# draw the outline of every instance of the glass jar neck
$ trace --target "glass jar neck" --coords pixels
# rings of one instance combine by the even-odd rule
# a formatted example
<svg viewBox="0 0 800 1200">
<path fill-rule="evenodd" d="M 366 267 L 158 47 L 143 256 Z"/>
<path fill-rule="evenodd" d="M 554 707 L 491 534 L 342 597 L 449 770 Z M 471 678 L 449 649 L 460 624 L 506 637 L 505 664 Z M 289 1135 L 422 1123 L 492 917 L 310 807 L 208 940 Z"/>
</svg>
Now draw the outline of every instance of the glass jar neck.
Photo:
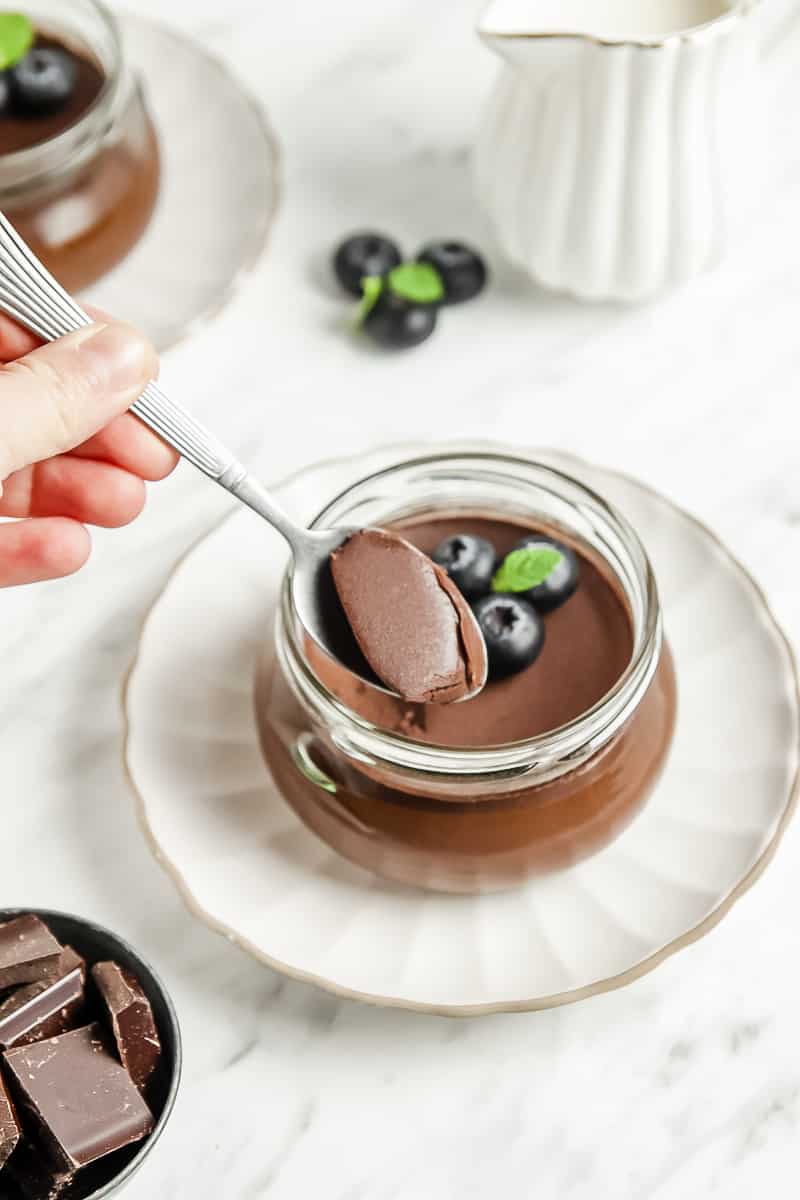
<svg viewBox="0 0 800 1200">
<path fill-rule="evenodd" d="M 99 0 L 29 0 L 25 11 L 36 27 L 72 46 L 96 60 L 104 75 L 104 84 L 96 99 L 77 121 L 56 136 L 22 150 L 0 156 L 0 207 L 12 203 L 16 197 L 57 183 L 89 161 L 114 135 L 131 90 L 131 81 L 124 62 L 121 34 L 116 17 Z"/>
<path fill-rule="evenodd" d="M 459 777 L 464 784 L 484 788 L 488 781 L 534 776 L 540 782 L 576 768 L 608 744 L 635 712 L 654 676 L 661 655 L 662 625 L 657 589 L 650 563 L 636 534 L 626 520 L 595 493 L 567 475 L 548 466 L 507 456 L 470 453 L 426 457 L 386 469 L 356 484 L 334 500 L 312 523 L 314 527 L 383 525 L 425 514 L 457 511 L 521 519 L 548 527 L 587 549 L 614 578 L 627 604 L 632 626 L 633 648 L 629 665 L 612 690 L 587 712 L 560 728 L 522 741 L 480 748 L 434 746 L 376 726 L 345 705 L 313 672 L 304 653 L 304 634 L 293 608 L 288 580 L 284 584 L 277 624 L 276 649 L 282 670 L 299 703 L 349 758 L 430 779 Z"/>
</svg>

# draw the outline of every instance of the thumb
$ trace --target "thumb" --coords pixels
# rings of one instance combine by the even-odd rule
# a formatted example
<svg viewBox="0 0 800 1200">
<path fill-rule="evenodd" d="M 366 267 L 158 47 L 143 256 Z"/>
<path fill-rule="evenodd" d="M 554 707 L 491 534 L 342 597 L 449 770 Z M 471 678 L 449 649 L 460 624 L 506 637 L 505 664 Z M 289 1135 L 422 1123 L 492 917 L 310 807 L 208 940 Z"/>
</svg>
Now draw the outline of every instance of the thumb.
<svg viewBox="0 0 800 1200">
<path fill-rule="evenodd" d="M 90 325 L 42 347 L 0 368 L 0 481 L 21 468 L 77 447 L 128 408 L 157 374 L 157 354 L 144 337 L 131 327 L 114 321 Z"/>
</svg>

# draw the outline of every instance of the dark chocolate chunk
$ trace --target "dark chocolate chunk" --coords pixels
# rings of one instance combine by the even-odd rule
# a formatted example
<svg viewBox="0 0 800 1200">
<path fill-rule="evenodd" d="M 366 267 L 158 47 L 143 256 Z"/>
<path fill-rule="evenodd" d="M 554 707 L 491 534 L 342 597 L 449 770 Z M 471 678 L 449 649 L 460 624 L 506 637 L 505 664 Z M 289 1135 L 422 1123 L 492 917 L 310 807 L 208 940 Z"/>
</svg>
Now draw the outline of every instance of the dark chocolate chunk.
<svg viewBox="0 0 800 1200">
<path fill-rule="evenodd" d="M 156 1067 L 161 1055 L 161 1045 L 151 1006 L 138 981 L 132 974 L 113 962 L 101 962 L 92 967 L 92 975 L 104 1004 L 122 1064 L 138 1087 L 143 1089 Z"/>
<path fill-rule="evenodd" d="M 34 915 L 24 915 L 0 926 L 0 990 L 23 984 L 33 983 L 53 978 L 58 969 L 62 947 L 42 921 Z"/>
<path fill-rule="evenodd" d="M 75 1171 L 123 1147 L 139 1141 L 152 1131 L 154 1122 L 151 1112 L 128 1074 L 107 1049 L 100 1026 L 96 1023 L 50 1039 L 7 1051 L 3 1055 L 9 1083 L 31 1139 L 45 1150 L 46 1156 L 63 1172 Z"/>
<path fill-rule="evenodd" d="M 57 1166 L 46 1157 L 40 1148 L 30 1141 L 23 1139 L 9 1161 L 3 1176 L 4 1181 L 7 1177 L 15 1186 L 14 1197 L 22 1197 L 26 1200 L 58 1200 L 76 1177 L 74 1171 Z"/>
<path fill-rule="evenodd" d="M 21 1135 L 14 1107 L 4 1085 L 2 1078 L 0 1076 L 0 1169 L 2 1169 L 16 1147 Z"/>
<path fill-rule="evenodd" d="M 0 1049 L 6 1049 L 53 1037 L 77 1026 L 85 1000 L 84 984 L 85 976 L 85 963 L 71 947 L 66 947 L 62 953 L 58 967 L 59 977 L 52 981 L 42 981 L 17 988 L 0 1003 Z"/>
<path fill-rule="evenodd" d="M 62 951 L 55 978 L 62 978 L 69 973 L 76 969 L 80 970 L 81 978 L 84 983 L 86 982 L 87 966 L 85 959 L 74 950 L 72 946 L 66 945 Z"/>
</svg>

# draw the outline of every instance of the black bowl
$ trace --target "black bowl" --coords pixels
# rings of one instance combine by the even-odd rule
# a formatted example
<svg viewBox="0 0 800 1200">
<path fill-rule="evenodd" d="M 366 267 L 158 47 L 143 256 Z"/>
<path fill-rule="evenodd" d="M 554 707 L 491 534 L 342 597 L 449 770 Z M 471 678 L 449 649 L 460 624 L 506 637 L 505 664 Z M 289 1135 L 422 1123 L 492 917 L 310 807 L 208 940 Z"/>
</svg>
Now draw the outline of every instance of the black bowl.
<svg viewBox="0 0 800 1200">
<path fill-rule="evenodd" d="M 161 1062 L 148 1085 L 147 1098 L 156 1120 L 154 1130 L 143 1142 L 116 1152 L 81 1171 L 75 1182 L 64 1195 L 64 1200 L 102 1200 L 119 1194 L 154 1148 L 172 1112 L 180 1081 L 182 1061 L 181 1035 L 176 1012 L 166 989 L 152 968 L 119 936 L 92 922 L 75 916 L 41 909 L 0 909 L 0 924 L 26 913 L 33 913 L 42 919 L 62 943 L 71 945 L 90 965 L 98 961 L 112 960 L 131 971 L 139 981 L 152 1006 L 162 1046 Z M 18 1200 L 19 1193 L 5 1185 L 0 1171 L 0 1200 Z"/>
</svg>

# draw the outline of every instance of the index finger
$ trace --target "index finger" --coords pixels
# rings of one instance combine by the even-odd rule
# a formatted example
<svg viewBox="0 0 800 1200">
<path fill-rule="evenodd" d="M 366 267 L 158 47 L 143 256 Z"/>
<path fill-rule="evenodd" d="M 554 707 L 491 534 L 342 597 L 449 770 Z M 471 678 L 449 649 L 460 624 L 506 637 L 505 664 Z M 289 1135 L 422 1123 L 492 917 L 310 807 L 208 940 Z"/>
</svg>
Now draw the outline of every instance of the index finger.
<svg viewBox="0 0 800 1200">
<path fill-rule="evenodd" d="M 41 344 L 41 340 L 3 313 L 0 313 L 0 364 L 5 364 L 20 358 L 29 353 Z"/>
<path fill-rule="evenodd" d="M 4 313 L 0 311 L 0 364 L 4 364 L 15 360 L 29 353 L 34 349 L 42 344 L 42 340 Z M 114 319 L 104 311 L 93 306 L 85 306 L 86 313 L 95 321 L 109 322 Z"/>
<path fill-rule="evenodd" d="M 166 478 L 178 463 L 179 455 L 140 421 L 128 412 L 115 418 L 104 429 L 71 452 L 74 457 L 92 459 L 111 463 L 150 481 L 157 481 Z"/>
</svg>

